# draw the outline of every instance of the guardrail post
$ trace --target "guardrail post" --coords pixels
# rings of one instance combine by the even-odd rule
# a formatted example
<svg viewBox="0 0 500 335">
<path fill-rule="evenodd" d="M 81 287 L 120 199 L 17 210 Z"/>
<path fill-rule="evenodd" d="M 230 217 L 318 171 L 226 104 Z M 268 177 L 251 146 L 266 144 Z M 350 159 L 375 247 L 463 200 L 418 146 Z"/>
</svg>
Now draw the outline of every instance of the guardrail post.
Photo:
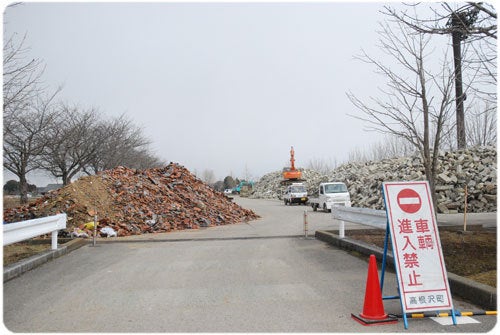
<svg viewBox="0 0 500 335">
<path fill-rule="evenodd" d="M 52 250 L 56 250 L 57 249 L 58 241 L 58 230 L 54 231 L 52 231 L 51 236 L 51 248 Z"/>
<path fill-rule="evenodd" d="M 340 220 L 339 227 L 339 238 L 345 238 L 345 222 L 342 220 Z"/>
<path fill-rule="evenodd" d="M 339 238 L 345 238 L 345 223 L 343 219 L 338 218 L 338 213 L 341 208 L 341 207 L 337 205 L 333 205 L 331 211 L 333 220 L 334 219 L 335 221 L 335 219 L 339 220 Z"/>
</svg>

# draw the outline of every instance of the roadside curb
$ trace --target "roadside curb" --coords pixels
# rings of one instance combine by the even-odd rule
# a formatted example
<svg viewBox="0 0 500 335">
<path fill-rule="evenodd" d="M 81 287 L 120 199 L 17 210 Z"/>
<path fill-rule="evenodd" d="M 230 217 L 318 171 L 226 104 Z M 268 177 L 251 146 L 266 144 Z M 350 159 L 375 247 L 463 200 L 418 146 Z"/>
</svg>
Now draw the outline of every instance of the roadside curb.
<svg viewBox="0 0 500 335">
<path fill-rule="evenodd" d="M 66 243 L 59 248 L 55 250 L 50 250 L 33 256 L 22 260 L 13 264 L 4 267 L 3 276 L 3 281 L 4 283 L 22 274 L 47 262 L 53 259 L 57 258 L 81 247 L 88 244 L 90 242 L 85 239 L 76 239 Z"/>
<path fill-rule="evenodd" d="M 462 277 L 448 271 L 448 280 L 452 294 L 456 295 L 469 301 L 487 310 L 496 310 L 496 305 L 497 297 L 496 288 Z M 315 231 L 315 238 L 345 250 L 354 251 L 367 256 L 374 254 L 377 260 L 381 263 L 383 256 L 383 249 L 366 243 L 361 241 L 354 240 L 347 237 L 341 239 L 338 235 L 327 231 Z M 386 265 L 393 270 L 394 258 L 393 260 L 392 252 L 388 251 Z"/>
<path fill-rule="evenodd" d="M 100 239 L 97 243 L 101 244 L 124 243 L 132 243 L 155 242 L 187 242 L 198 241 L 202 242 L 207 241 L 214 241 L 237 240 L 267 239 L 273 239 L 294 238 L 304 236 L 302 235 L 278 235 L 260 236 L 237 236 L 215 237 L 207 237 L 199 238 L 201 237 L 181 238 L 137 238 L 133 239 L 119 238 Z"/>
</svg>

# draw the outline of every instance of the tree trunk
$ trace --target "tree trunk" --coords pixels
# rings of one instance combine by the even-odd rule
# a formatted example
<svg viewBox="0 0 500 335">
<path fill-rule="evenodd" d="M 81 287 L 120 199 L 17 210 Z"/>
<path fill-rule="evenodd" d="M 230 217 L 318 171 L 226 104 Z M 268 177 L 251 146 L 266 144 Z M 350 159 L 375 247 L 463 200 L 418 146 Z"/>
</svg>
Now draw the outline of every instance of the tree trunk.
<svg viewBox="0 0 500 335">
<path fill-rule="evenodd" d="M 432 171 L 435 170 L 431 167 L 429 167 L 429 169 L 426 168 L 426 172 L 428 183 L 429 181 L 430 190 L 432 198 L 433 205 L 435 209 L 436 215 L 438 211 L 437 202 L 437 197 L 435 187 L 436 187 L 435 182 L 435 172 Z M 428 173 L 427 170 L 428 170 L 429 170 Z"/>
<path fill-rule="evenodd" d="M 63 171 L 62 174 L 62 178 L 63 186 L 65 186 L 69 184 L 70 183 L 70 179 L 67 171 Z"/>
<path fill-rule="evenodd" d="M 28 186 L 27 182 L 26 175 L 25 173 L 21 173 L 21 174 L 19 177 L 20 181 L 19 181 L 20 201 L 21 204 L 27 204 L 28 202 Z"/>
<path fill-rule="evenodd" d="M 432 200 L 432 201 L 437 214 L 438 207 L 437 209 L 437 198 L 435 190 L 435 170 L 433 167 L 432 159 L 433 158 L 424 156 L 423 158 L 424 162 L 423 163 L 426 177 L 429 184 Z"/>
<path fill-rule="evenodd" d="M 423 149 L 422 147 L 423 162 L 426 176 L 429 183 L 433 205 L 437 213 L 437 200 L 435 192 L 435 173 L 433 161 L 431 156 L 430 139 L 430 129 L 429 108 L 429 104 L 427 99 L 425 83 L 424 74 L 423 70 L 420 71 L 422 108 L 423 116 L 424 130 L 422 143 Z M 423 64 L 421 64 L 421 69 L 423 69 Z"/>
</svg>

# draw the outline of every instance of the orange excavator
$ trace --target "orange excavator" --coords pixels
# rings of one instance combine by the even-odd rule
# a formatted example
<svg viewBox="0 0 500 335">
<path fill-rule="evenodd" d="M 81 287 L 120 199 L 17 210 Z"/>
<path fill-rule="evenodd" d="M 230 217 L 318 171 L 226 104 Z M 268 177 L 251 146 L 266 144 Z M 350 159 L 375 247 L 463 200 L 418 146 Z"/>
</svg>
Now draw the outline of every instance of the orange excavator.
<svg viewBox="0 0 500 335">
<path fill-rule="evenodd" d="M 302 178 L 302 172 L 296 169 L 295 166 L 294 149 L 292 145 L 290 152 L 290 163 L 291 163 L 290 167 L 287 167 L 283 168 L 283 180 L 280 182 L 283 184 L 288 184 L 293 182 L 297 182 L 304 181 Z"/>
</svg>

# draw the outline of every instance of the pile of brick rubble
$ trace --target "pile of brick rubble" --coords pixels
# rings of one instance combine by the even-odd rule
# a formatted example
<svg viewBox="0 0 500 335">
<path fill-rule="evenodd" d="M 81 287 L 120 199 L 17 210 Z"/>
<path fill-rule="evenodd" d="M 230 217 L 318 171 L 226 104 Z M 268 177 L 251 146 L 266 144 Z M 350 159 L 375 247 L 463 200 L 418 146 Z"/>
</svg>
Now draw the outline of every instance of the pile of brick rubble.
<svg viewBox="0 0 500 335">
<path fill-rule="evenodd" d="M 161 232 L 238 223 L 259 218 L 252 210 L 245 209 L 234 203 L 222 193 L 215 191 L 180 165 L 173 163 L 163 168 L 139 170 L 120 167 L 102 172 L 97 175 L 84 177 L 58 190 L 50 192 L 45 196 L 26 206 L 4 210 L 4 219 L 7 223 L 62 213 L 66 213 L 68 216 L 67 231 L 93 220 L 96 212 L 100 227 L 110 227 L 122 236 Z"/>
</svg>

